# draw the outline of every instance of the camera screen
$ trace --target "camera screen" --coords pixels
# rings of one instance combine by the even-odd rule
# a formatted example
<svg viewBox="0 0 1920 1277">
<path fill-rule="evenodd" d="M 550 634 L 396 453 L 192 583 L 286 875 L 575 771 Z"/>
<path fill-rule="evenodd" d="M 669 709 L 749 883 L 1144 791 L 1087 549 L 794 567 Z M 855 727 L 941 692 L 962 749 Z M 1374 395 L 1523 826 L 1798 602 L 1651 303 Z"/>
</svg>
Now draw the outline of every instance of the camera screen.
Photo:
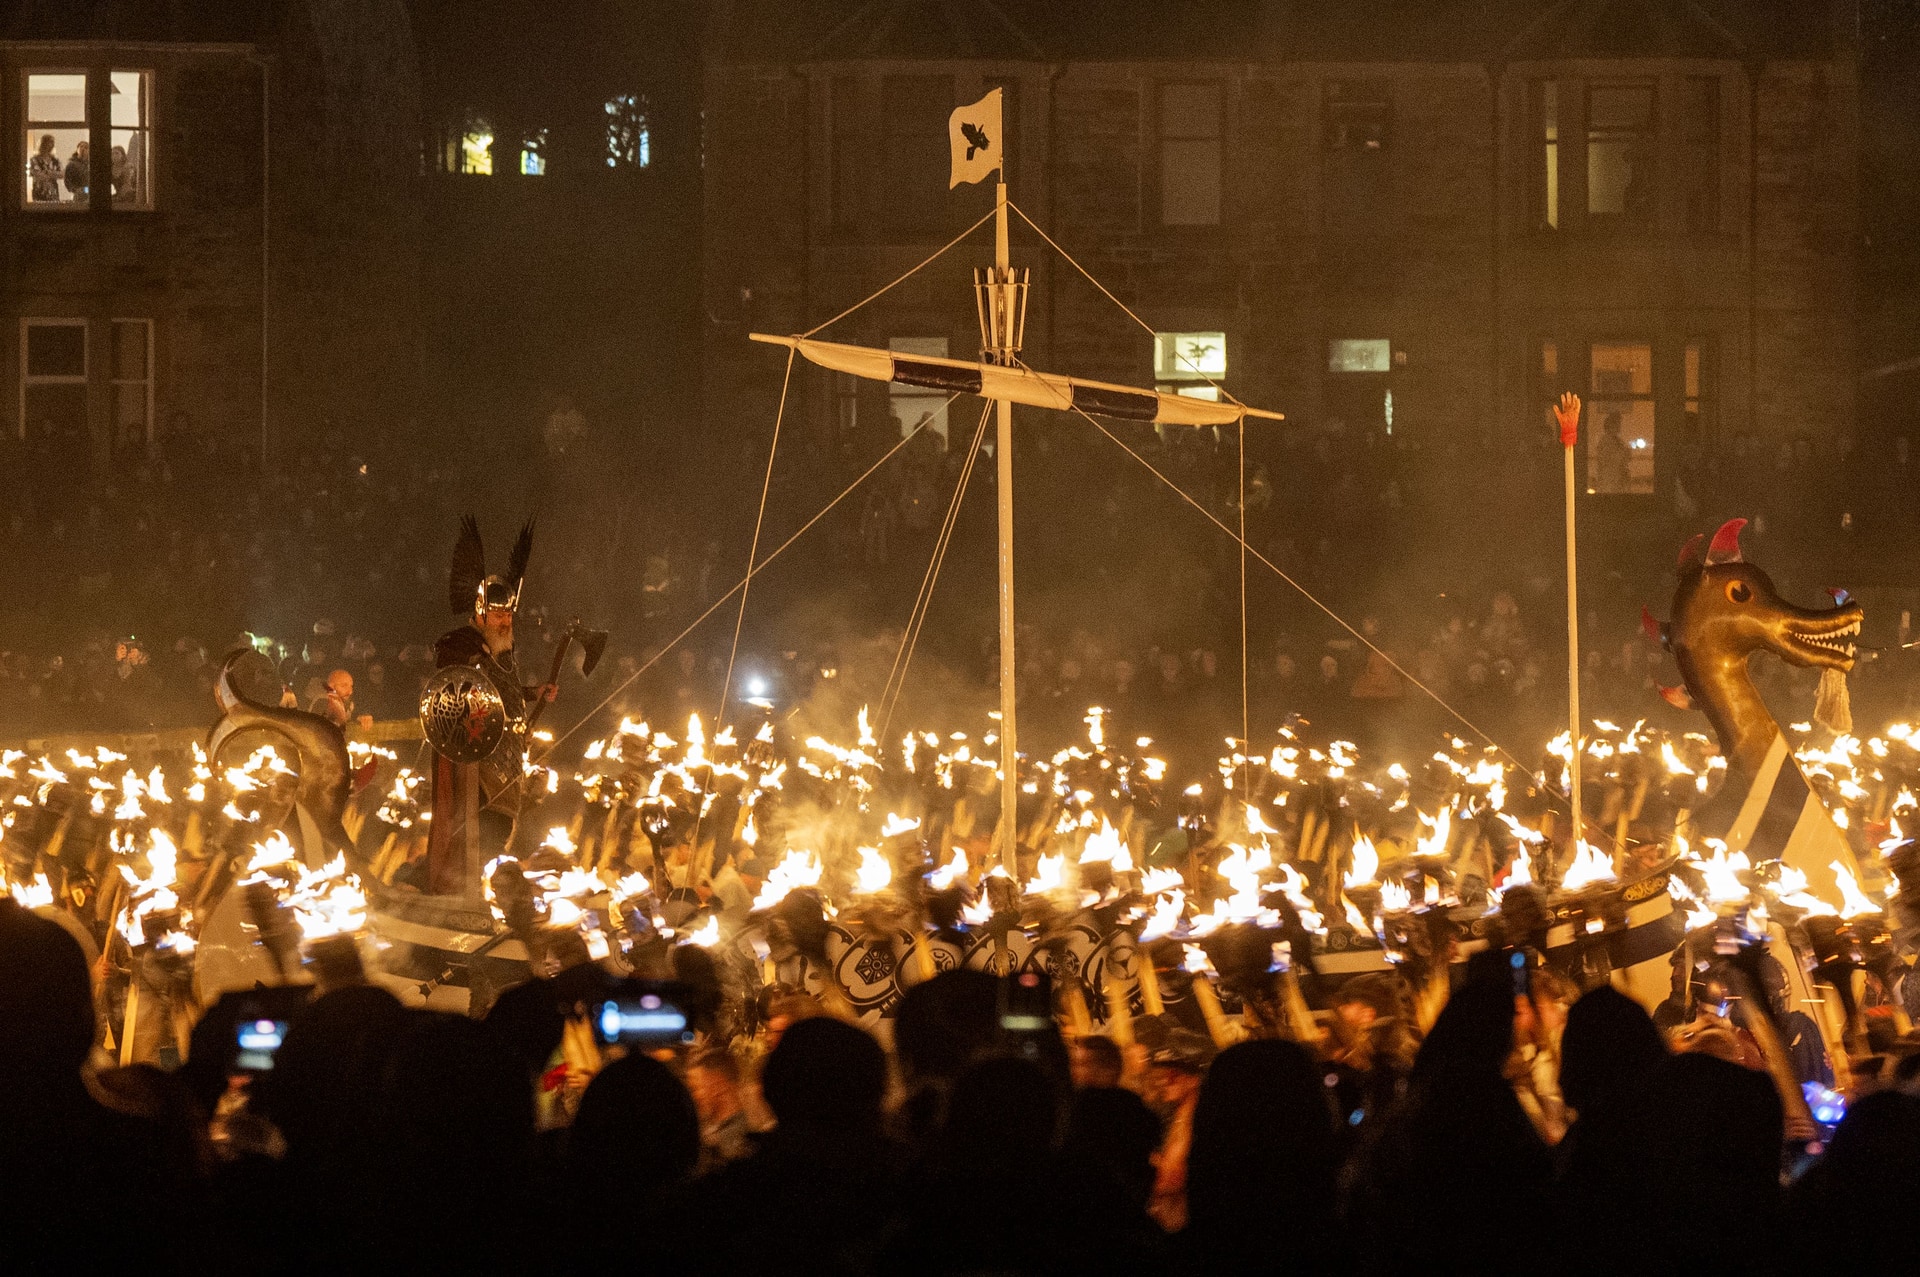
<svg viewBox="0 0 1920 1277">
<path fill-rule="evenodd" d="M 599 1038 L 605 1044 L 648 1045 L 652 1046 L 677 1044 L 689 1039 L 686 1015 L 680 1008 L 652 993 L 629 1000 L 608 1000 L 602 1004 L 595 1019 Z"/>
<path fill-rule="evenodd" d="M 238 1051 L 236 1066 L 240 1069 L 253 1072 L 272 1070 L 274 1054 L 282 1044 L 287 1030 L 287 1022 L 283 1020 L 257 1019 L 240 1022 L 236 1036 Z"/>
</svg>

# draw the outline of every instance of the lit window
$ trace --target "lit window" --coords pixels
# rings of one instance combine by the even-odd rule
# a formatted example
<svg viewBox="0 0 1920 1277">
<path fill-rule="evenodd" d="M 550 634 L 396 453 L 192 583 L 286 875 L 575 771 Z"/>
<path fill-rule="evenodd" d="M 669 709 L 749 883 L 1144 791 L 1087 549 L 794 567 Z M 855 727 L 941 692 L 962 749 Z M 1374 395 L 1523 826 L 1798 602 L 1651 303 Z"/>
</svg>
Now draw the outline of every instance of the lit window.
<svg viewBox="0 0 1920 1277">
<path fill-rule="evenodd" d="M 1221 87 L 1217 84 L 1167 84 L 1160 88 L 1159 111 L 1160 180 L 1161 222 L 1166 225 L 1218 225 L 1221 219 L 1222 187 L 1222 136 Z"/>
<path fill-rule="evenodd" d="M 1329 342 L 1329 354 L 1328 371 L 1336 373 L 1385 373 L 1391 370 L 1392 362 L 1391 343 L 1389 339 L 1334 339 Z"/>
<path fill-rule="evenodd" d="M 607 141 L 606 162 L 609 167 L 629 167 L 644 168 L 650 165 L 650 126 L 646 99 L 641 95 L 629 93 L 615 96 L 604 103 L 607 122 Z"/>
<path fill-rule="evenodd" d="M 1559 84 L 1552 80 L 1535 81 L 1530 87 L 1530 110 L 1534 142 L 1532 152 L 1533 169 L 1530 181 L 1530 210 L 1535 229 L 1557 229 L 1559 225 Z"/>
<path fill-rule="evenodd" d="M 111 202 L 113 207 L 141 210 L 153 208 L 151 137 L 151 75 L 145 71 L 116 70 L 109 76 Z"/>
<path fill-rule="evenodd" d="M 26 319 L 21 321 L 20 438 L 28 444 L 30 454 L 55 466 L 74 466 L 83 471 L 89 464 L 89 436 L 87 410 L 87 331 L 84 319 Z"/>
<path fill-rule="evenodd" d="M 1154 334 L 1154 368 L 1156 381 L 1191 381 L 1220 380 L 1227 372 L 1226 335 L 1221 332 L 1171 332 Z"/>
<path fill-rule="evenodd" d="M 493 171 L 492 147 L 494 139 L 491 125 L 484 120 L 472 119 L 462 133 L 459 142 L 459 159 L 458 172 L 476 175 L 491 175 Z"/>
<path fill-rule="evenodd" d="M 1596 84 L 1588 90 L 1587 132 L 1588 216 L 1618 224 L 1644 225 L 1651 222 L 1655 208 L 1654 173 L 1654 87 L 1650 84 Z"/>
<path fill-rule="evenodd" d="M 82 72 L 29 72 L 26 76 L 25 180 L 23 198 L 30 207 L 86 207 L 89 182 L 89 133 L 87 103 L 87 75 Z"/>
<path fill-rule="evenodd" d="M 1651 494 L 1654 490 L 1654 449 L 1655 427 L 1651 348 L 1649 343 L 1595 343 L 1590 350 L 1590 399 L 1587 408 L 1587 489 L 1592 494 Z"/>
<path fill-rule="evenodd" d="M 548 129 L 542 128 L 530 131 L 524 135 L 520 149 L 519 172 L 527 176 L 542 176 L 547 172 Z"/>
<path fill-rule="evenodd" d="M 943 445 L 948 437 L 948 396 L 924 388 L 889 383 L 889 408 L 902 436 L 909 434 L 924 421 L 928 430 L 939 435 Z M 948 356 L 948 340 L 943 337 L 900 337 L 889 340 L 889 350 L 902 354 L 944 358 Z"/>
<path fill-rule="evenodd" d="M 149 450 L 153 440 L 153 322 L 148 319 L 114 319 L 112 323 L 112 442 L 116 456 L 135 456 Z"/>
</svg>

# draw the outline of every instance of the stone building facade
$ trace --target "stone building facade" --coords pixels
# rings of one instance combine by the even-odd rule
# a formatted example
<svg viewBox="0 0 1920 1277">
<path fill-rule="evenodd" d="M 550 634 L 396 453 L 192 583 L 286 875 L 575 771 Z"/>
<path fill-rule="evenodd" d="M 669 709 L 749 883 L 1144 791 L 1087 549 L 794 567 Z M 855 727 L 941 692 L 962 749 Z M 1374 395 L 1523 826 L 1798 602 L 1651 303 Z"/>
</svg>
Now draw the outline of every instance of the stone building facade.
<svg viewBox="0 0 1920 1277">
<path fill-rule="evenodd" d="M 181 435 L 206 438 L 247 468 L 279 462 L 328 431 L 373 431 L 409 410 L 417 389 L 418 89 L 407 14 L 391 0 L 216 5 L 38 4 L 20 0 L 0 10 L 0 101 L 12 123 L 0 136 L 15 187 L 0 200 L 0 241 L 9 285 L 4 309 L 16 355 L 0 364 L 0 400 L 13 442 L 42 475 L 106 479 Z"/>
<path fill-rule="evenodd" d="M 1690 460 L 1739 436 L 1840 446 L 1855 430 L 1858 60 L 1851 5 L 1602 0 L 1548 6 L 1534 3 L 1200 4 L 1122 14 L 1073 5 L 877 2 L 798 19 L 779 5 L 719 5 L 706 70 L 706 412 L 713 423 L 768 414 L 779 389 L 780 360 L 743 333 L 810 329 L 910 267 L 988 208 L 987 186 L 946 189 L 946 113 L 997 85 L 1006 90 L 1010 196 L 1145 323 L 1140 327 L 1018 225 L 1015 263 L 1034 268 L 1026 341 L 1033 364 L 1128 383 L 1199 389 L 1166 354 L 1184 340 L 1224 349 L 1224 385 L 1244 401 L 1285 410 L 1297 427 L 1479 443 L 1544 429 L 1547 401 L 1566 388 L 1589 399 L 1587 487 L 1624 515 L 1669 495 Z M 969 358 L 979 345 L 967 275 L 991 250 L 982 237 L 823 335 L 874 344 L 903 340 Z M 803 380 L 806 408 L 822 433 L 900 415 L 887 390 L 817 375 Z"/>
</svg>

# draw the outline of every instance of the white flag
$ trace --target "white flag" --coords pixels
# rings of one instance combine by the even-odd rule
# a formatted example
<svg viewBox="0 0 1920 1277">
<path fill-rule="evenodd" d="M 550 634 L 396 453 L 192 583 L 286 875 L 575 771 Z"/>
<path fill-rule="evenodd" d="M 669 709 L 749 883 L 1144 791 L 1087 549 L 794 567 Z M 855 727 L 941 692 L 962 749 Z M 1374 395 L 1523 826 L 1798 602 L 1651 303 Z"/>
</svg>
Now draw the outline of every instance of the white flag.
<svg viewBox="0 0 1920 1277">
<path fill-rule="evenodd" d="M 964 183 L 978 182 L 994 171 L 1002 169 L 1004 150 L 1002 131 L 1002 90 L 996 87 L 974 104 L 955 109 L 950 116 L 951 175 L 950 189 Z"/>
</svg>

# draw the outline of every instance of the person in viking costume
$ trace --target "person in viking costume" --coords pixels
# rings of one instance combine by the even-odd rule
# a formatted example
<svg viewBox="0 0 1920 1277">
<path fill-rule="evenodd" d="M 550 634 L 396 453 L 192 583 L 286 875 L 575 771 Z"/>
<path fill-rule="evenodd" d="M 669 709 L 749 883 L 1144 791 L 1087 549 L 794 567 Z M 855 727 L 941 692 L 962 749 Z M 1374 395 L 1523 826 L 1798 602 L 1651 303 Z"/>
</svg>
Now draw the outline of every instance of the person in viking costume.
<svg viewBox="0 0 1920 1277">
<path fill-rule="evenodd" d="M 472 515 L 463 518 L 449 577 L 449 605 L 467 619 L 435 641 L 436 674 L 422 695 L 422 727 L 436 751 L 428 857 L 429 891 L 442 895 L 476 894 L 480 866 L 508 848 L 522 797 L 529 706 L 554 695 L 554 684 L 524 685 L 514 651 L 514 622 L 532 544 L 533 522 L 523 526 L 501 575 L 488 574 L 478 524 Z"/>
</svg>

